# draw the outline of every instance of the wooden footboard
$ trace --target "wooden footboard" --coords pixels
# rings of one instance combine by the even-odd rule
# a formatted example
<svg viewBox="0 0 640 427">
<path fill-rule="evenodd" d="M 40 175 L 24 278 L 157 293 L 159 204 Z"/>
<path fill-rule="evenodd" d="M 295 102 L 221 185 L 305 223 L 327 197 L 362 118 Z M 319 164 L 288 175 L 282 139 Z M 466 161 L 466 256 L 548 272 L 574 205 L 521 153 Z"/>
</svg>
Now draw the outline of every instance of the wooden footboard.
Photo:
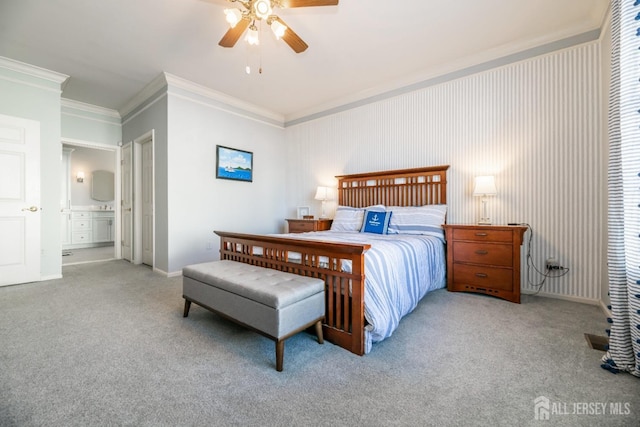
<svg viewBox="0 0 640 427">
<path fill-rule="evenodd" d="M 341 243 L 313 241 L 299 239 L 262 235 L 257 235 L 215 231 L 220 238 L 220 259 L 226 259 L 322 279 L 325 281 L 325 290 L 326 310 L 323 331 L 325 339 L 358 355 L 364 355 L 364 291 L 365 281 L 364 254 L 371 246 L 366 244 L 361 245 Z M 351 273 L 342 271 L 345 261 L 351 261 Z"/>
</svg>

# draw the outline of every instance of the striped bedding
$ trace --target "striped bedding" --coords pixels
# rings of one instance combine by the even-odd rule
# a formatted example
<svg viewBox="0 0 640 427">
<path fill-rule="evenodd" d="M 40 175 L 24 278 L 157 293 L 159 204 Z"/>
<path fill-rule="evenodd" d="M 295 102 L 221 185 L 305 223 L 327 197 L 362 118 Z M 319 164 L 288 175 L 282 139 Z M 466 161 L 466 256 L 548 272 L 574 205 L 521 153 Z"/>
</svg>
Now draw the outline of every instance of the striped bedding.
<svg viewBox="0 0 640 427">
<path fill-rule="evenodd" d="M 381 341 L 392 335 L 402 318 L 413 310 L 424 295 L 430 291 L 444 287 L 446 283 L 446 259 L 443 241 L 437 237 L 420 235 L 383 235 L 368 233 L 323 231 L 305 233 L 277 235 L 283 237 L 362 244 L 370 244 L 371 248 L 365 253 L 365 318 L 368 324 L 365 329 L 365 353 L 369 353 L 373 343 Z M 345 270 L 350 270 L 350 264 L 346 263 Z"/>
</svg>

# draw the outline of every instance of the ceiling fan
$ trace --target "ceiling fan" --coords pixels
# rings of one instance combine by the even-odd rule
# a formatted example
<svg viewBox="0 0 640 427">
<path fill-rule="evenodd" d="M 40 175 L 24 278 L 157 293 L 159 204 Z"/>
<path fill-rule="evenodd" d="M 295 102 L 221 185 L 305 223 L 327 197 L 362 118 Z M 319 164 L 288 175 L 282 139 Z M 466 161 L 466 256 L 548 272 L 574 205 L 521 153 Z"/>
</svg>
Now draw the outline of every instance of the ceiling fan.
<svg viewBox="0 0 640 427">
<path fill-rule="evenodd" d="M 294 31 L 289 28 L 281 18 L 274 14 L 274 8 L 290 8 L 337 5 L 340 0 L 227 0 L 232 3 L 239 3 L 243 9 L 234 8 L 224 9 L 226 19 L 231 28 L 225 34 L 219 42 L 220 46 L 229 48 L 234 46 L 243 33 L 248 29 L 245 39 L 249 44 L 256 45 L 260 43 L 256 21 L 264 21 L 272 29 L 277 39 L 282 39 L 297 53 L 303 52 L 309 47 Z"/>
</svg>

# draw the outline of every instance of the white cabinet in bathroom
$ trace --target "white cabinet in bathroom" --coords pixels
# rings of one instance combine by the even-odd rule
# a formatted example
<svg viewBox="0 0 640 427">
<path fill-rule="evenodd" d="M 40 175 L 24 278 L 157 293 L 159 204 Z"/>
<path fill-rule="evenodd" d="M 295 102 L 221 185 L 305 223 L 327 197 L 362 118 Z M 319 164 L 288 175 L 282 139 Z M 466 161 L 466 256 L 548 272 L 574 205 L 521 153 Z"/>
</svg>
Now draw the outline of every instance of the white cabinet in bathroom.
<svg viewBox="0 0 640 427">
<path fill-rule="evenodd" d="M 92 227 L 92 212 L 88 211 L 72 211 L 72 245 L 86 245 L 92 243 L 92 235 L 91 231 Z"/>
<path fill-rule="evenodd" d="M 115 219 L 115 211 L 107 211 L 72 210 L 70 214 L 70 244 L 65 244 L 63 238 L 63 249 L 75 249 L 101 246 L 114 241 Z M 63 222 L 65 217 L 63 214 Z"/>
<path fill-rule="evenodd" d="M 92 229 L 93 243 L 114 242 L 114 211 L 99 211 L 97 212 L 92 212 L 93 217 L 92 220 Z"/>
</svg>

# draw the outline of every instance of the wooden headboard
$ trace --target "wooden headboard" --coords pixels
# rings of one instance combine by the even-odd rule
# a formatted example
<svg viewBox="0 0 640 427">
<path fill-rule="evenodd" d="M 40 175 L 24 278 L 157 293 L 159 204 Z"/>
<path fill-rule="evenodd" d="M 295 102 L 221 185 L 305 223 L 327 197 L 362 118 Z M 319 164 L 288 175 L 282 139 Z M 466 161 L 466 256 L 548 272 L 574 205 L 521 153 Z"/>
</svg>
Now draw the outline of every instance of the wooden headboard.
<svg viewBox="0 0 640 427">
<path fill-rule="evenodd" d="M 440 166 L 377 172 L 336 176 L 338 180 L 338 204 L 342 206 L 363 207 L 379 204 L 387 206 L 420 206 L 430 204 L 446 204 L 447 184 L 446 175 L 449 165 Z"/>
</svg>

